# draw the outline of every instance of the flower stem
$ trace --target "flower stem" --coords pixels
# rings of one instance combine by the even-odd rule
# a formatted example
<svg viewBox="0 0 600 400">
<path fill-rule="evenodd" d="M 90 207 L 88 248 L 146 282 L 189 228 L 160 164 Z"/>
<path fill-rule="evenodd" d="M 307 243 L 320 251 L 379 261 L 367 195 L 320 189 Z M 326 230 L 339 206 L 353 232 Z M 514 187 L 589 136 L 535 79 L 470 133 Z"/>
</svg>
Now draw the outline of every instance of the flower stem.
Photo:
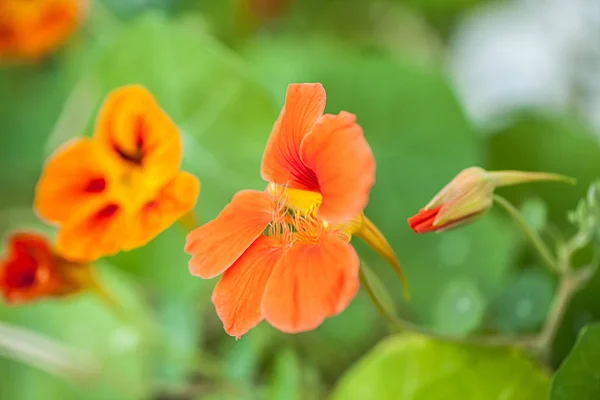
<svg viewBox="0 0 600 400">
<path fill-rule="evenodd" d="M 498 195 L 494 195 L 494 201 L 504 208 L 512 218 L 516 221 L 519 226 L 528 237 L 546 265 L 553 273 L 559 273 L 560 269 L 558 268 L 556 260 L 549 249 L 540 236 L 526 221 L 520 212 L 516 208 L 516 207 L 503 197 Z"/>
<path fill-rule="evenodd" d="M 88 381 L 98 375 L 99 367 L 96 360 L 89 355 L 77 351 L 40 334 L 2 322 L 0 322 L 0 355 L 4 355 L 36 367 L 49 373 L 77 382 Z"/>
<path fill-rule="evenodd" d="M 552 347 L 552 343 L 555 337 L 572 298 L 591 278 L 595 271 L 596 265 L 590 265 L 573 271 L 569 268 L 565 268 L 565 272 L 561 276 L 561 278 L 545 322 L 543 327 L 536 339 L 533 349 L 538 357 L 544 362 L 548 363 L 551 353 Z"/>
<path fill-rule="evenodd" d="M 447 342 L 467 344 L 492 347 L 505 347 L 510 346 L 528 348 L 532 348 L 536 338 L 532 336 L 506 336 L 502 335 L 474 336 L 461 337 L 444 335 L 428 329 L 419 326 L 411 322 L 404 320 L 389 312 L 377 296 L 364 272 L 360 268 L 359 275 L 362 286 L 376 308 L 385 319 L 392 330 L 397 331 L 405 330 L 431 337 Z"/>
</svg>

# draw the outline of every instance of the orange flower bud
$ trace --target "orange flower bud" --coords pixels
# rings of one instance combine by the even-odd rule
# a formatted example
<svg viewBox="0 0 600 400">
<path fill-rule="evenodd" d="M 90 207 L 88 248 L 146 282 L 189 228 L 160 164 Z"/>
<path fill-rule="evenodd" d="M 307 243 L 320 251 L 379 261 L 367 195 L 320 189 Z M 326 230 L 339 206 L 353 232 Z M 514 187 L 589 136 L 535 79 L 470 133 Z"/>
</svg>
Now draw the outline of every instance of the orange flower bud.
<svg viewBox="0 0 600 400">
<path fill-rule="evenodd" d="M 38 234 L 30 233 L 17 233 L 10 238 L 6 258 L 0 261 L 0 291 L 6 302 L 14 304 L 30 302 L 41 298 L 61 296 L 76 292 L 80 289 L 90 286 L 93 280 L 89 266 L 69 262 L 56 255 L 46 239 Z"/>
<path fill-rule="evenodd" d="M 409 226 L 415 233 L 423 233 L 448 229 L 474 220 L 482 216 L 491 208 L 495 189 L 499 187 L 538 181 L 561 181 L 569 183 L 574 183 L 573 179 L 562 175 L 538 172 L 510 171 L 487 171 L 479 167 L 471 167 L 462 171 L 449 183 L 418 213 L 408 219 Z"/>
</svg>

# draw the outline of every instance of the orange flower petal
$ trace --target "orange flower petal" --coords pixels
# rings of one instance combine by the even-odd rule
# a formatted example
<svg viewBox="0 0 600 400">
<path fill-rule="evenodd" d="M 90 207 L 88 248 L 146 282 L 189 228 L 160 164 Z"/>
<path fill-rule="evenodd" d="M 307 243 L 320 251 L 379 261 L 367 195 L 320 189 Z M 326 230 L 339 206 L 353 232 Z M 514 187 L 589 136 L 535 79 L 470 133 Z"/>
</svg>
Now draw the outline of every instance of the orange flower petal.
<svg viewBox="0 0 600 400">
<path fill-rule="evenodd" d="M 168 116 L 159 106 L 153 97 L 144 87 L 136 85 L 119 88 L 108 95 L 102 107 L 97 122 L 95 137 L 118 160 L 126 167 L 139 167 L 153 178 L 151 182 L 154 188 L 159 188 L 166 184 L 178 171 L 182 156 L 182 145 L 178 129 Z"/>
<path fill-rule="evenodd" d="M 124 210 L 117 202 L 105 202 L 82 212 L 73 217 L 73 221 L 61 226 L 58 232 L 56 246 L 57 251 L 60 255 L 69 260 L 83 263 L 93 261 L 101 257 L 115 254 L 120 250 L 127 236 L 127 218 Z"/>
<path fill-rule="evenodd" d="M 92 139 L 76 139 L 55 152 L 45 165 L 40 179 L 37 184 L 36 189 L 34 207 L 42 218 L 55 222 L 63 222 L 71 218 L 76 211 L 86 207 L 101 194 L 107 193 L 113 180 L 111 166 L 106 159 L 106 155 L 97 147 Z"/>
<path fill-rule="evenodd" d="M 355 123 L 355 115 L 343 111 L 337 115 L 325 115 L 307 136 L 303 140 L 300 151 L 301 158 L 305 165 L 313 171 L 318 178 L 319 188 L 323 198 L 322 203 L 318 210 L 319 217 L 331 223 L 343 223 L 361 213 L 368 203 L 369 193 L 375 181 L 375 161 L 370 148 L 364 137 L 361 127 Z"/>
<path fill-rule="evenodd" d="M 193 208 L 198 196 L 200 188 L 200 184 L 197 178 L 186 172 L 179 172 L 160 192 L 156 198 L 150 201 L 137 213 L 132 216 L 129 221 L 128 232 L 128 238 L 122 250 L 128 250 L 142 246 L 147 243 Z"/>
<path fill-rule="evenodd" d="M 84 14 L 85 0 L 46 0 L 44 1 L 0 1 L 0 53 L 0 59 L 34 59 L 42 57 L 55 50 L 70 36 L 78 25 Z"/>
<path fill-rule="evenodd" d="M 263 314 L 267 321 L 279 330 L 290 333 L 312 330 L 321 324 L 326 317 L 333 316 L 345 309 L 358 290 L 358 277 L 359 259 L 354 249 L 345 241 L 334 235 L 325 235 L 318 244 L 295 244 L 285 254 L 273 272 L 265 290 L 262 306 Z"/>
<path fill-rule="evenodd" d="M 261 168 L 261 175 L 264 180 L 299 189 L 317 191 L 318 183 L 313 172 L 304 166 L 300 158 L 300 146 L 303 138 L 313 127 L 324 111 L 326 96 L 323 86 L 319 83 L 311 84 L 292 84 L 288 86 L 285 103 L 281 113 L 273 128 L 264 153 Z"/>
<path fill-rule="evenodd" d="M 273 205 L 269 196 L 264 192 L 249 190 L 237 192 L 232 200 L 216 218 L 188 234 L 185 249 L 192 257 L 188 264 L 191 273 L 204 279 L 210 279 L 220 274 L 232 265 L 263 232 L 272 219 Z"/>
<path fill-rule="evenodd" d="M 230 335 L 239 338 L 263 319 L 261 305 L 265 288 L 273 270 L 281 258 L 282 252 L 280 241 L 272 237 L 261 236 L 254 242 L 230 268 L 226 270 L 214 289 L 212 299 L 219 317 L 223 323 L 225 331 Z"/>
</svg>

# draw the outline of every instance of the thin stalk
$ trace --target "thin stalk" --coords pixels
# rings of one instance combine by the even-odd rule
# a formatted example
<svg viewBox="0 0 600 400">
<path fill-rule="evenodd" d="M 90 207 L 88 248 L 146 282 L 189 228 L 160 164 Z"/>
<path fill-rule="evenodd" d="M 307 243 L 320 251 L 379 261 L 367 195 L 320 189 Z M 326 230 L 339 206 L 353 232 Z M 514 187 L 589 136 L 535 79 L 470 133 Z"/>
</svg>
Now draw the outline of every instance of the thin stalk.
<svg viewBox="0 0 600 400">
<path fill-rule="evenodd" d="M 420 334 L 446 342 L 467 344 L 491 347 L 503 347 L 510 346 L 527 348 L 531 348 L 535 342 L 535 337 L 531 336 L 507 336 L 501 335 L 479 336 L 473 336 L 461 337 L 444 335 L 419 326 L 411 322 L 404 320 L 389 312 L 378 298 L 375 293 L 366 276 L 361 269 L 359 275 L 362 286 L 376 308 L 385 319 L 390 327 L 395 331 L 402 331 L 404 330 Z"/>
<path fill-rule="evenodd" d="M 88 355 L 82 354 L 66 346 L 40 334 L 2 322 L 0 322 L 0 354 L 36 367 L 49 373 L 68 379 L 73 382 L 79 383 L 83 381 L 87 381 L 98 375 L 99 367 L 96 361 Z"/>
<path fill-rule="evenodd" d="M 354 234 L 363 241 L 378 254 L 385 259 L 392 268 L 400 280 L 403 288 L 403 295 L 406 300 L 410 300 L 410 291 L 407 279 L 405 275 L 402 267 L 395 253 L 387 240 L 375 225 L 367 217 L 363 215 L 363 220 L 361 228 Z"/>
<path fill-rule="evenodd" d="M 569 304 L 573 297 L 593 275 L 596 266 L 589 266 L 581 268 L 574 272 L 568 271 L 562 275 L 544 325 L 537 338 L 535 343 L 534 350 L 542 361 L 548 362 L 551 354 L 551 347 Z"/>
<path fill-rule="evenodd" d="M 528 224 L 520 212 L 507 200 L 501 196 L 497 195 L 494 195 L 494 201 L 505 209 L 508 213 L 517 223 L 522 230 L 527 236 L 541 257 L 547 267 L 554 273 L 560 273 L 560 270 L 557 265 L 557 261 L 538 233 Z"/>
</svg>

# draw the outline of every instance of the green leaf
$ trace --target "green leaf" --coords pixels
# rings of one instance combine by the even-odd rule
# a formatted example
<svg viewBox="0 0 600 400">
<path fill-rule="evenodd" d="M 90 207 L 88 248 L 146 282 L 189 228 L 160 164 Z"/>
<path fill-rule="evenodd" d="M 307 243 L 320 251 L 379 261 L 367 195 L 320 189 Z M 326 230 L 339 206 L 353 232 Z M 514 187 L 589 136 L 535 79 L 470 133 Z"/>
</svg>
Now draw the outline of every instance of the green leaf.
<svg viewBox="0 0 600 400">
<path fill-rule="evenodd" d="M 596 400 L 600 398 L 600 322 L 587 326 L 582 330 L 573 350 L 558 370 L 552 381 L 551 393 L 550 400 Z"/>
<path fill-rule="evenodd" d="M 400 335 L 384 341 L 350 369 L 337 385 L 331 398 L 333 400 L 435 400 L 450 399 L 473 400 L 521 400 L 544 399 L 548 395 L 549 385 L 548 377 L 520 352 L 513 349 L 494 349 L 446 343 L 415 335 Z"/>
</svg>

